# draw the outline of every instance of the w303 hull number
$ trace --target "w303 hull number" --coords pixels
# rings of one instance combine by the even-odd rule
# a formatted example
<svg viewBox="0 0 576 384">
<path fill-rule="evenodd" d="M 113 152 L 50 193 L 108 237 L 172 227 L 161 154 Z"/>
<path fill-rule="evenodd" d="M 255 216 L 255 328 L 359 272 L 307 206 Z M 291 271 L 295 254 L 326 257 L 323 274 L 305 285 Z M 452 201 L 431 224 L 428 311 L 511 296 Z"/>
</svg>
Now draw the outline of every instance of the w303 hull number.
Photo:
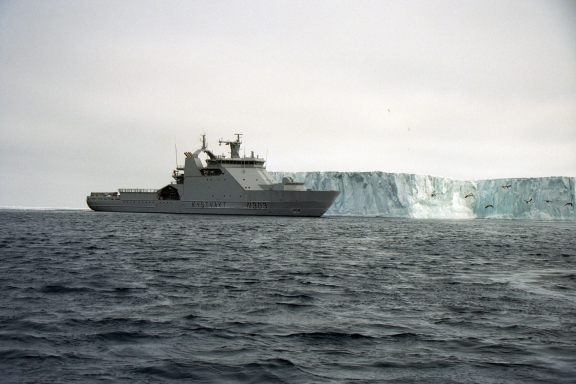
<svg viewBox="0 0 576 384">
<path fill-rule="evenodd" d="M 247 202 L 247 208 L 252 209 L 268 209 L 269 207 L 269 203 L 267 202 Z"/>
</svg>

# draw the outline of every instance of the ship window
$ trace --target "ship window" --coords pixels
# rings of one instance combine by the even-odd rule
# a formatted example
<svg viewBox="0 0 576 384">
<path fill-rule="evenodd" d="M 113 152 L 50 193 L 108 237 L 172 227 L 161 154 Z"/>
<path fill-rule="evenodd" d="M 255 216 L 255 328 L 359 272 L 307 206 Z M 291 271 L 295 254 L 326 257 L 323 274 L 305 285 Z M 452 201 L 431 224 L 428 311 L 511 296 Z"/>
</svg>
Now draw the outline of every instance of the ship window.
<svg viewBox="0 0 576 384">
<path fill-rule="evenodd" d="M 213 169 L 205 168 L 206 169 L 201 169 L 200 171 L 203 176 L 217 176 L 222 174 L 223 173 L 222 170 L 221 170 L 217 168 Z"/>
</svg>

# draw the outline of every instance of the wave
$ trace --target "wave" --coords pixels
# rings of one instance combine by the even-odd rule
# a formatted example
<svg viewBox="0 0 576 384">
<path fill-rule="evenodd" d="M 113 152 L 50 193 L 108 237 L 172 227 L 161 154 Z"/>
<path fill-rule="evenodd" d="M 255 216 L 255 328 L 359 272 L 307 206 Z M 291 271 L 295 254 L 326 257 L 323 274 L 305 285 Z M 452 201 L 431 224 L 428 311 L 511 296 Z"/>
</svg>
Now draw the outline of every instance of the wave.
<svg viewBox="0 0 576 384">
<path fill-rule="evenodd" d="M 330 341 L 341 342 L 351 340 L 376 340 L 377 338 L 372 336 L 366 335 L 360 333 L 354 332 L 349 333 L 345 332 L 333 331 L 328 331 L 324 332 L 306 332 L 292 333 L 281 336 L 288 338 L 296 338 L 312 340 L 317 341 Z"/>
<path fill-rule="evenodd" d="M 93 289 L 86 287 L 75 287 L 56 284 L 52 284 L 50 285 L 46 285 L 40 290 L 44 293 L 67 293 L 88 292 L 93 291 Z"/>
</svg>

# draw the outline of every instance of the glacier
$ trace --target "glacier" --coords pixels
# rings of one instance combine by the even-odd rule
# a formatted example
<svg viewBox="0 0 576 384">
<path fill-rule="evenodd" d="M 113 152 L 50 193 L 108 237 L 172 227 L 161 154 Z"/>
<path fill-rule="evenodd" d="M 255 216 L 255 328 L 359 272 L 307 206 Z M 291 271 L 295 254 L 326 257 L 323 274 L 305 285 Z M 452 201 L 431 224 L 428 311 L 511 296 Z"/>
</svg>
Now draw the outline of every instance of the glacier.
<svg viewBox="0 0 576 384">
<path fill-rule="evenodd" d="M 296 181 L 303 182 L 307 188 L 318 190 L 339 190 L 340 194 L 325 215 L 352 216 L 373 216 L 442 219 L 471 219 L 478 218 L 560 220 L 576 220 L 575 206 L 575 178 L 562 176 L 530 178 L 515 178 L 469 181 L 461 181 L 441 177 L 399 173 L 378 172 L 270 172 L 271 176 L 279 183 L 283 177 L 291 177 Z"/>
</svg>

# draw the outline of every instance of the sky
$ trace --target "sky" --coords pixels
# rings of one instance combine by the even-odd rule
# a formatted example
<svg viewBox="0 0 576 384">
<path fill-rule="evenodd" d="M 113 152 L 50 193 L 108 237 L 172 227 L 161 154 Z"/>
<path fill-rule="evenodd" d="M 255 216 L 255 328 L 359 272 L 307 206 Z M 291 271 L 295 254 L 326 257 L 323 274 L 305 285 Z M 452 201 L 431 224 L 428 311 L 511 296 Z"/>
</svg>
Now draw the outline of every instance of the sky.
<svg viewBox="0 0 576 384">
<path fill-rule="evenodd" d="M 271 0 L 154 1 L 138 0 L 36 0 L 0 1 L 0 206 L 51 207 L 85 207 L 85 196 L 92 191 L 113 191 L 119 188 L 159 188 L 168 183 L 177 158 L 182 164 L 184 151 L 195 151 L 200 145 L 200 134 L 206 134 L 211 151 L 224 154 L 227 147 L 217 145 L 219 139 L 232 139 L 234 133 L 242 133 L 246 153 L 252 150 L 266 158 L 269 171 L 375 171 L 411 173 L 465 180 L 519 177 L 576 176 L 576 2 L 571 0 L 397 0 Z"/>
</svg>

